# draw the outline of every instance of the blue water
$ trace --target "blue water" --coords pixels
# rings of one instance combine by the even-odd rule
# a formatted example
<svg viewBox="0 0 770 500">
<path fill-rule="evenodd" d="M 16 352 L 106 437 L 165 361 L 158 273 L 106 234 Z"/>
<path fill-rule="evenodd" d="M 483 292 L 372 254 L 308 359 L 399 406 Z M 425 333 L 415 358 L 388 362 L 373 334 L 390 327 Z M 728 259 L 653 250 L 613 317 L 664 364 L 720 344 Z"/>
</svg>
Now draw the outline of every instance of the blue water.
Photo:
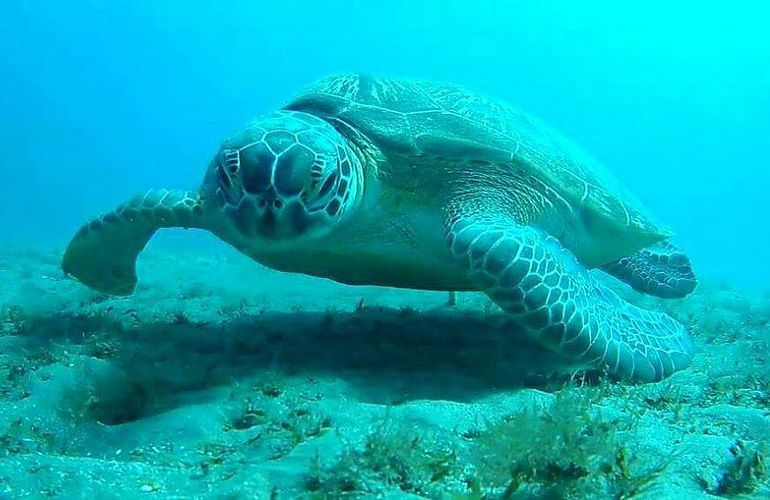
<svg viewBox="0 0 770 500">
<path fill-rule="evenodd" d="M 365 498 L 412 493 L 428 498 L 481 498 L 630 498 L 638 492 L 661 498 L 715 498 L 710 495 L 770 498 L 770 236 L 770 8 L 763 2 L 644 1 L 270 0 L 211 1 L 153 0 L 0 0 L 0 498 L 306 498 Z M 690 255 L 702 284 L 684 301 L 644 297 L 617 283 L 610 285 L 632 303 L 669 314 L 689 331 L 695 353 L 689 366 L 657 384 L 627 384 L 572 365 L 539 345 L 481 294 L 461 293 L 451 308 L 445 293 L 344 286 L 326 280 L 277 274 L 241 257 L 211 236 L 168 230 L 140 260 L 138 291 L 129 297 L 107 297 L 62 276 L 60 253 L 83 222 L 152 187 L 196 188 L 221 140 L 258 115 L 268 113 L 314 80 L 341 70 L 449 81 L 507 100 L 554 125 L 600 159 L 660 220 L 677 231 L 676 243 Z M 576 301 L 596 326 L 613 302 L 606 330 L 630 338 L 616 323 L 635 314 L 603 292 L 599 308 Z"/>
<path fill-rule="evenodd" d="M 0 231 L 3 241 L 63 246 L 84 219 L 112 207 L 128 196 L 152 186 L 195 187 L 220 140 L 252 117 L 269 111 L 311 81 L 327 73 L 350 70 L 452 81 L 504 98 L 550 122 L 605 162 L 660 218 L 678 231 L 677 241 L 691 254 L 700 273 L 745 284 L 766 282 L 770 271 L 770 228 L 767 217 L 770 188 L 770 33 L 765 26 L 769 13 L 760 1 L 705 5 L 700 2 L 645 2 L 635 6 L 605 2 L 424 2 L 262 1 L 12 1 L 0 6 Z"/>
</svg>

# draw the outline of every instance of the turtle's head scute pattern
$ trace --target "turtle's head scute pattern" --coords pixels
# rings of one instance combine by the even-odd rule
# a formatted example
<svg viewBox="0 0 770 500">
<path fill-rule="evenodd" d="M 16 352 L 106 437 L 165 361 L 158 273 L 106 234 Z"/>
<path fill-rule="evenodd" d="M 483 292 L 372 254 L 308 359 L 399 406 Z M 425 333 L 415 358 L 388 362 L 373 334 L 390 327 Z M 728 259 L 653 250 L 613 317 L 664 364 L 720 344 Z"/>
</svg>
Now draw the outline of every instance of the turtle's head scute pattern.
<svg viewBox="0 0 770 500">
<path fill-rule="evenodd" d="M 280 111 L 252 123 L 243 130 L 225 140 L 210 166 L 202 188 L 225 215 L 228 222 L 241 236 L 249 239 L 280 240 L 292 240 L 323 235 L 357 202 L 361 184 L 361 166 L 346 141 L 330 124 L 309 114 L 287 111 Z"/>
</svg>

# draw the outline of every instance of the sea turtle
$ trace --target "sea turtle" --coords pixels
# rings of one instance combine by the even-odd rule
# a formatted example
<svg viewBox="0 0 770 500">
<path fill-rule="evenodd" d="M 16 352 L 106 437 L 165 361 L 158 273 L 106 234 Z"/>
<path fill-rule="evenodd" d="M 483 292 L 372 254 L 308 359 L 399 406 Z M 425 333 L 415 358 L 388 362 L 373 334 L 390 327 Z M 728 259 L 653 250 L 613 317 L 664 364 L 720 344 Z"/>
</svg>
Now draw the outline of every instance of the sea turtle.
<svg viewBox="0 0 770 500">
<path fill-rule="evenodd" d="M 546 345 L 582 361 L 594 363 L 623 378 L 641 381 L 657 381 L 690 364 L 693 348 L 686 329 L 666 314 L 642 309 L 623 300 L 586 269 L 599 268 L 623 280 L 637 290 L 662 297 L 683 297 L 697 284 L 688 258 L 667 241 L 672 233 L 654 221 L 642 206 L 593 158 L 546 125 L 514 107 L 451 84 L 342 73 L 318 80 L 275 112 L 258 119 L 224 141 L 208 168 L 199 191 L 153 189 L 85 225 L 73 238 L 63 258 L 63 271 L 95 289 L 113 295 L 131 294 L 136 284 L 135 260 L 159 227 L 204 228 L 255 260 L 275 269 L 329 278 L 350 285 L 377 285 L 428 290 L 483 291 L 522 327 Z"/>
</svg>

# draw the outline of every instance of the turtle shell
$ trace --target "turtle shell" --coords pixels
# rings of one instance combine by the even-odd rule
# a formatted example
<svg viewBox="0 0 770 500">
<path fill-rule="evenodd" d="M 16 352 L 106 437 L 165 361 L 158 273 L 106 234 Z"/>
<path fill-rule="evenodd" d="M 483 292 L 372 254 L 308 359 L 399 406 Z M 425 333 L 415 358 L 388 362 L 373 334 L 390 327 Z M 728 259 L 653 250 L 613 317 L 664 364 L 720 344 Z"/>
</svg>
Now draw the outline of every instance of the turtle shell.
<svg viewBox="0 0 770 500">
<path fill-rule="evenodd" d="M 672 232 L 655 221 L 641 203 L 632 195 L 594 158 L 546 124 L 509 104 L 468 90 L 453 84 L 405 79 L 391 79 L 352 73 L 328 76 L 316 82 L 286 104 L 284 108 L 310 113 L 329 121 L 343 134 L 354 133 L 364 137 L 389 159 L 389 168 L 397 169 L 416 164 L 433 166 L 438 169 L 448 164 L 479 168 L 483 165 L 518 173 L 509 177 L 496 175 L 501 183 L 514 183 L 524 175 L 536 179 L 549 204 L 556 207 L 560 222 L 544 228 L 577 254 L 582 261 L 591 267 L 602 265 L 671 236 Z M 440 185 L 440 176 L 437 172 L 429 178 Z M 537 224 L 538 218 L 534 217 L 524 222 Z M 540 214 L 543 220 L 555 218 Z M 412 162 L 403 158 L 424 160 Z"/>
</svg>

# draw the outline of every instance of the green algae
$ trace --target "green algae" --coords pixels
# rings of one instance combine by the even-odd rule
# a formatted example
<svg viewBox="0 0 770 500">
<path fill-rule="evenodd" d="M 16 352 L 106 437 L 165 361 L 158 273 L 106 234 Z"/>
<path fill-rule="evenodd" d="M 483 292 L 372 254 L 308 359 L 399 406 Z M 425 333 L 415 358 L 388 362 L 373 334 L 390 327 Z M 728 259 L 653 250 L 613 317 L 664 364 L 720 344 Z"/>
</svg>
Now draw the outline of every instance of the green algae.
<svg viewBox="0 0 770 500">
<path fill-rule="evenodd" d="M 0 274 L 0 494 L 98 495 L 251 498 L 355 498 L 368 495 L 439 498 L 524 498 L 534 496 L 640 498 L 650 497 L 767 496 L 769 485 L 764 463 L 770 438 L 768 296 L 706 283 L 685 301 L 666 302 L 638 296 L 620 287 L 619 292 L 641 305 L 665 310 L 690 326 L 698 351 L 691 368 L 661 383 L 635 386 L 616 383 L 598 373 L 573 367 L 528 341 L 481 294 L 459 294 L 456 307 L 447 307 L 445 294 L 341 286 L 326 281 L 273 273 L 231 257 L 173 257 L 151 250 L 140 264 L 145 281 L 133 297 L 118 299 L 92 293 L 57 274 L 56 259 L 15 253 Z"/>
</svg>

